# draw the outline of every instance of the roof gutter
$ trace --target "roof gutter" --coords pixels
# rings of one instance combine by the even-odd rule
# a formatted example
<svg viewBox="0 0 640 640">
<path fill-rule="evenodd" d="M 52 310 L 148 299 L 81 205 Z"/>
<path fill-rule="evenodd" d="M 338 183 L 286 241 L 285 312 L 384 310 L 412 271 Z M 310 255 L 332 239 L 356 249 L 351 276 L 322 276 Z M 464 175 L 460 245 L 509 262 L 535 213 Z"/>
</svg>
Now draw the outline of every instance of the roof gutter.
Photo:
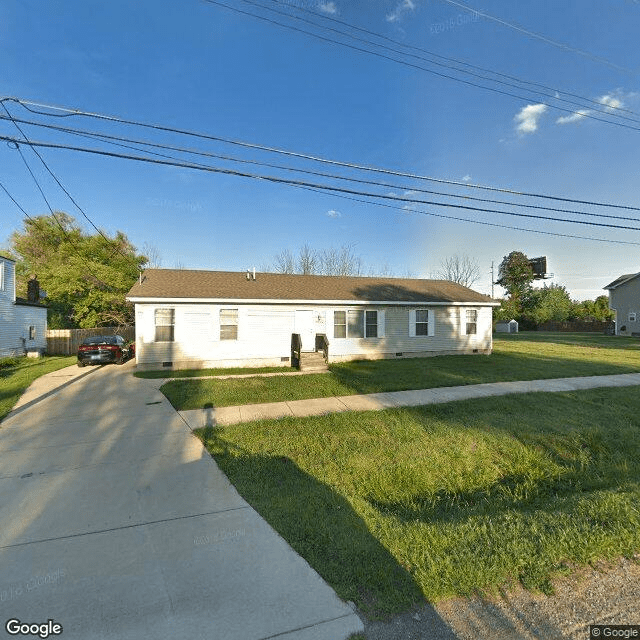
<svg viewBox="0 0 640 640">
<path fill-rule="evenodd" d="M 126 296 L 127 300 L 133 303 L 166 304 L 195 303 L 234 304 L 269 304 L 292 305 L 365 305 L 388 306 L 486 306 L 491 307 L 500 306 L 501 302 L 493 301 L 481 302 L 473 301 L 383 301 L 343 300 L 267 299 L 242 299 L 220 298 L 183 298 Z"/>
</svg>

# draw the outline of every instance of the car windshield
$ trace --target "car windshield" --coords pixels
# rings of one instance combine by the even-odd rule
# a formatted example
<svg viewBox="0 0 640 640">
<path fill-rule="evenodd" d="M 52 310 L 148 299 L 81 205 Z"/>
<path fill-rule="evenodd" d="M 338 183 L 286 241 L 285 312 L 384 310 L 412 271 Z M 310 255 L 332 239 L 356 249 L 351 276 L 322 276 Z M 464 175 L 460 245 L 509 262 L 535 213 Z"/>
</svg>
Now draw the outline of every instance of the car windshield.
<svg viewBox="0 0 640 640">
<path fill-rule="evenodd" d="M 82 345 L 110 344 L 117 344 L 117 340 L 116 336 L 94 336 L 87 338 L 83 341 Z"/>
</svg>

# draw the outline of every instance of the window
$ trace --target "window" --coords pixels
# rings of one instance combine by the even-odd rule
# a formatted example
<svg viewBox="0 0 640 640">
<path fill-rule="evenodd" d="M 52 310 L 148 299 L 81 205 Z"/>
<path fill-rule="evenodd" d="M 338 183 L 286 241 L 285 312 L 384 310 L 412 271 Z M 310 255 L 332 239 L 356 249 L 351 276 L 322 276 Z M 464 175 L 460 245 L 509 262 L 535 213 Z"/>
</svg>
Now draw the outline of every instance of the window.
<svg viewBox="0 0 640 640">
<path fill-rule="evenodd" d="M 468 309 L 466 312 L 466 335 L 475 335 L 477 332 L 477 310 L 472 310 Z"/>
<path fill-rule="evenodd" d="M 364 311 L 360 310 L 350 310 L 348 313 L 348 325 L 347 334 L 349 338 L 364 338 Z"/>
<path fill-rule="evenodd" d="M 35 326 L 31 325 L 30 327 L 29 325 L 29 340 L 35 340 L 36 336 L 36 331 Z"/>
<path fill-rule="evenodd" d="M 365 314 L 366 318 L 365 335 L 368 338 L 378 338 L 378 311 L 366 311 Z"/>
<path fill-rule="evenodd" d="M 346 338 L 346 311 L 334 311 L 334 338 Z"/>
<path fill-rule="evenodd" d="M 155 342 L 174 342 L 174 337 L 175 313 L 175 309 L 171 308 L 160 308 L 155 310 Z"/>
<path fill-rule="evenodd" d="M 377 338 L 384 335 L 384 312 L 373 310 L 349 310 L 347 311 L 334 311 L 334 338 Z"/>
<path fill-rule="evenodd" d="M 238 309 L 220 309 L 220 340 L 238 340 Z"/>
<path fill-rule="evenodd" d="M 428 310 L 416 310 L 415 333 L 416 336 L 429 336 L 428 327 L 428 317 L 429 313 Z"/>
<path fill-rule="evenodd" d="M 636 320 L 636 312 L 629 312 L 628 317 L 628 321 L 631 322 L 635 322 Z"/>
</svg>

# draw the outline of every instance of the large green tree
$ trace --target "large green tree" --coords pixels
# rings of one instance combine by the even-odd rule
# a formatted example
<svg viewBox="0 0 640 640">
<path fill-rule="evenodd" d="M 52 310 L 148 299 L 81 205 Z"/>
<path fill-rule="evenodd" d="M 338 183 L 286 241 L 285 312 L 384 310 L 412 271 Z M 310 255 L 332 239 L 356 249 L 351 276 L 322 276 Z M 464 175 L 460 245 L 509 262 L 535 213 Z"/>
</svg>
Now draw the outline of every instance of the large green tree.
<svg viewBox="0 0 640 640">
<path fill-rule="evenodd" d="M 112 237 L 105 233 L 86 234 L 71 216 L 61 211 L 51 215 L 41 216 L 24 220 L 24 230 L 14 232 L 11 237 L 11 250 L 17 258 L 16 270 L 18 295 L 26 295 L 27 280 L 35 275 L 46 294 L 45 302 L 49 305 L 49 327 L 54 328 L 93 327 L 128 324 L 133 322 L 133 308 L 124 298 L 148 259 L 143 255 L 139 254 L 123 232 L 119 231 Z"/>
</svg>

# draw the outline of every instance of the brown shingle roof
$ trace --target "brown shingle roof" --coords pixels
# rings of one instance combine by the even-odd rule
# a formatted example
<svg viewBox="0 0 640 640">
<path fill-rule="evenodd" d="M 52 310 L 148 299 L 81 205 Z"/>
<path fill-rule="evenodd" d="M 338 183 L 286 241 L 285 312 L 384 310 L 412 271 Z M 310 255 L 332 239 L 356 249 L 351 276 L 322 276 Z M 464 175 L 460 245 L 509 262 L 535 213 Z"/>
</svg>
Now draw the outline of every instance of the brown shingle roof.
<svg viewBox="0 0 640 640">
<path fill-rule="evenodd" d="M 246 272 L 232 272 L 160 269 L 148 269 L 128 293 L 128 298 L 147 298 L 151 299 L 172 298 L 176 299 L 187 298 L 244 300 L 374 301 L 385 302 L 451 302 L 490 303 L 494 301 L 489 297 L 452 282 L 439 280 L 293 275 L 266 273 L 256 273 L 256 279 L 247 280 Z"/>
<path fill-rule="evenodd" d="M 613 289 L 622 284 L 640 275 L 640 273 L 636 273 L 634 274 L 626 274 L 619 277 L 615 280 L 607 285 L 602 288 L 604 289 Z"/>
</svg>

